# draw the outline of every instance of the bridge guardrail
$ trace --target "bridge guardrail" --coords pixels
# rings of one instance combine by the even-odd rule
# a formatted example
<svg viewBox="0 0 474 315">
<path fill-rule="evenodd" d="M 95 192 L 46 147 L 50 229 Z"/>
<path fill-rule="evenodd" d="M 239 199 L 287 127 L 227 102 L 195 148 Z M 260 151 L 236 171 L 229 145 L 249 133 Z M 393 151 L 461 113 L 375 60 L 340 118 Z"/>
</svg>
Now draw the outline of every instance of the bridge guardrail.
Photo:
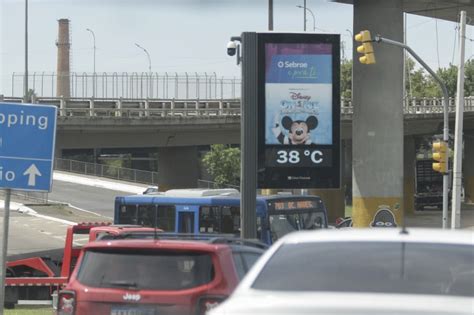
<svg viewBox="0 0 474 315">
<path fill-rule="evenodd" d="M 124 72 L 120 73 L 116 72 L 110 73 L 103 72 L 89 73 L 71 72 L 68 77 L 70 84 L 70 97 L 92 97 L 117 98 L 121 97 L 133 99 L 148 98 L 183 98 L 187 99 L 194 98 L 212 99 L 235 98 L 241 93 L 241 79 L 237 77 L 229 77 L 219 76 L 215 73 L 178 73 L 134 72 L 130 73 Z M 57 95 L 57 83 L 58 73 L 36 72 L 29 72 L 28 77 L 29 85 L 36 95 L 43 97 L 51 97 Z M 24 73 L 13 73 L 11 79 L 11 95 L 22 97 L 23 93 Z"/>
<path fill-rule="evenodd" d="M 59 116 L 86 117 L 129 118 L 137 118 L 148 117 L 152 118 L 179 117 L 226 116 L 240 116 L 240 99 L 205 100 L 151 99 L 128 99 L 120 98 L 116 99 L 102 98 L 79 98 L 47 97 L 39 97 L 32 100 L 33 103 L 44 104 L 50 104 L 58 106 L 59 110 Z M 408 98 L 404 100 L 404 113 L 413 115 L 422 114 L 442 114 L 444 109 L 441 98 Z M 350 99 L 341 98 L 341 115 L 345 116 L 353 114 L 353 105 Z M 474 96 L 469 96 L 464 98 L 464 106 L 465 112 L 470 112 L 474 111 Z M 0 101 L 14 102 L 21 103 L 23 98 L 15 97 L 7 97 L 0 95 Z M 455 98 L 449 98 L 449 112 L 455 112 Z"/>
<path fill-rule="evenodd" d="M 80 161 L 57 158 L 55 158 L 54 169 L 57 170 L 93 176 L 103 177 L 113 179 L 146 184 L 155 185 L 158 183 L 158 172 L 146 171 L 142 170 L 118 167 L 104 164 L 92 163 Z"/>
</svg>

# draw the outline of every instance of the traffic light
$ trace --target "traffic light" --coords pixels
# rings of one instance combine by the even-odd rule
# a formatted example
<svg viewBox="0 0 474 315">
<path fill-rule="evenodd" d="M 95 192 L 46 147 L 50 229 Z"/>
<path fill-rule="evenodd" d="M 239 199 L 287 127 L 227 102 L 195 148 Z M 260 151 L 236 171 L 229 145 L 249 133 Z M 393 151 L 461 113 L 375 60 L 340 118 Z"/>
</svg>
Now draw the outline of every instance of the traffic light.
<svg viewBox="0 0 474 315">
<path fill-rule="evenodd" d="M 359 61 L 363 64 L 375 64 L 376 62 L 372 44 L 371 43 L 372 41 L 370 31 L 366 30 L 365 30 L 355 35 L 355 40 L 362 43 L 361 45 L 357 47 L 357 52 L 358 52 L 365 55 L 360 57 L 359 56 Z"/>
<path fill-rule="evenodd" d="M 438 161 L 434 163 L 433 163 L 432 167 L 434 171 L 446 174 L 448 173 L 448 144 L 444 141 L 438 140 L 432 143 L 432 150 L 433 154 L 432 156 L 433 160 Z"/>
</svg>

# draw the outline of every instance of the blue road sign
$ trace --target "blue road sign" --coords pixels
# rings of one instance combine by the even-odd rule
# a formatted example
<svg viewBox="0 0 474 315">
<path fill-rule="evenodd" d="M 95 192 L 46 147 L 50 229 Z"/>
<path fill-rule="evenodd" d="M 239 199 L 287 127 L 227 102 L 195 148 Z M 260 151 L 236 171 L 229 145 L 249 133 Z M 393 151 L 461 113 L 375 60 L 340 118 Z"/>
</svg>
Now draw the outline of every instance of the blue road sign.
<svg viewBox="0 0 474 315">
<path fill-rule="evenodd" d="M 50 191 L 52 182 L 52 175 L 56 129 L 56 122 L 57 106 L 30 104 L 0 103 L 0 188 L 7 188 L 20 190 L 39 191 Z"/>
</svg>

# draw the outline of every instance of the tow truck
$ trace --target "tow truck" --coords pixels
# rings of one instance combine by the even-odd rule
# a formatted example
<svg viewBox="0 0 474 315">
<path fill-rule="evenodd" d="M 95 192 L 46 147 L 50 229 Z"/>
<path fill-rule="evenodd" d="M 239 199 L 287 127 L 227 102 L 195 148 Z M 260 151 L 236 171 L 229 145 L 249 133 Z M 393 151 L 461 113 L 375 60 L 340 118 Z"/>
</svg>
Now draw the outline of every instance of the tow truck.
<svg viewBox="0 0 474 315">
<path fill-rule="evenodd" d="M 54 296 L 54 292 L 58 292 L 67 282 L 75 266 L 82 247 L 74 242 L 74 235 L 89 235 L 88 241 L 96 240 L 99 236 L 108 235 L 114 236 L 122 233 L 139 232 L 162 232 L 162 230 L 134 225 L 113 225 L 109 222 L 83 222 L 67 227 L 64 249 L 58 249 L 8 256 L 7 259 L 7 265 L 5 287 L 5 308 L 14 308 L 19 300 L 49 300 Z"/>
</svg>

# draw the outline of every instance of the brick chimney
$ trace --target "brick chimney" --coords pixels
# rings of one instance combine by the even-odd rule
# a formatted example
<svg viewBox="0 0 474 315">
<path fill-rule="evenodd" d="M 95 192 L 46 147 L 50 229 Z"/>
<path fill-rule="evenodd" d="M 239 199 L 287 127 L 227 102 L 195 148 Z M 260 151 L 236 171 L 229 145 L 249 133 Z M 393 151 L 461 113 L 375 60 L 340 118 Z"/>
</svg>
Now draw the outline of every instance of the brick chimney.
<svg viewBox="0 0 474 315">
<path fill-rule="evenodd" d="M 57 96 L 70 97 L 70 49 L 69 26 L 69 19 L 58 19 L 59 26 L 58 37 L 56 44 L 58 48 L 57 65 Z"/>
</svg>

